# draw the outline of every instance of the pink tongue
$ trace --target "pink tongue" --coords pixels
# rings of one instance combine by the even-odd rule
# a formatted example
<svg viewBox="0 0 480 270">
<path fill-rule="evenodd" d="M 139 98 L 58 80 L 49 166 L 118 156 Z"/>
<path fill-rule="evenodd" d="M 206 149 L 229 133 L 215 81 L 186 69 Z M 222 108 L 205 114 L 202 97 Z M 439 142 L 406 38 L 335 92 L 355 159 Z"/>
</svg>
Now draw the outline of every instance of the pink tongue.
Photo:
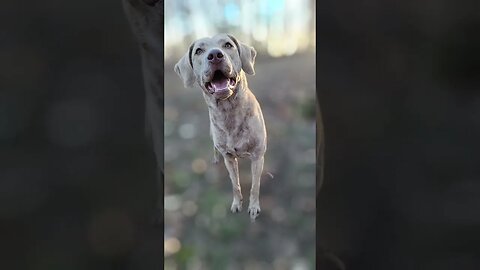
<svg viewBox="0 0 480 270">
<path fill-rule="evenodd" d="M 212 81 L 211 84 L 212 85 L 214 90 L 217 91 L 226 89 L 228 85 L 228 79 L 221 79 L 223 80 Z"/>
</svg>

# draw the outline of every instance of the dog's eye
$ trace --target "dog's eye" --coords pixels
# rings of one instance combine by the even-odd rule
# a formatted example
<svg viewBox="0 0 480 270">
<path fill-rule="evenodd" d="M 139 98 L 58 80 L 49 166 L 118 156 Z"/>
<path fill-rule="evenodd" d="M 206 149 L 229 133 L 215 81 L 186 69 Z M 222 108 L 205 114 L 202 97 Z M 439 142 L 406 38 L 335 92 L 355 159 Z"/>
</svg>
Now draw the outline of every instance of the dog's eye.
<svg viewBox="0 0 480 270">
<path fill-rule="evenodd" d="M 203 53 L 204 50 L 200 48 L 197 48 L 195 52 L 196 55 L 198 55 L 202 53 Z"/>
<path fill-rule="evenodd" d="M 230 43 L 228 42 L 226 43 L 225 43 L 224 47 L 227 48 L 231 48 L 234 46 Z"/>
</svg>

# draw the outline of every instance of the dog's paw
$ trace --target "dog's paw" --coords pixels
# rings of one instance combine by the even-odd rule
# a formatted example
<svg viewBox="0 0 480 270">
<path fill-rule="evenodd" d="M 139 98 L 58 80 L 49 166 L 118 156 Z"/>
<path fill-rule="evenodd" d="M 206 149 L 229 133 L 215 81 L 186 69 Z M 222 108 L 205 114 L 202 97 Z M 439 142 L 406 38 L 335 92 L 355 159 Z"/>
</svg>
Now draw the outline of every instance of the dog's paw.
<svg viewBox="0 0 480 270">
<path fill-rule="evenodd" d="M 254 203 L 256 204 L 251 204 L 248 209 L 248 212 L 250 216 L 251 221 L 254 222 L 255 220 L 259 215 L 261 211 L 260 207 L 258 203 Z"/>
<path fill-rule="evenodd" d="M 242 208 L 242 200 L 239 201 L 235 200 L 232 203 L 231 208 L 231 212 L 233 213 L 237 213 L 241 212 Z"/>
</svg>

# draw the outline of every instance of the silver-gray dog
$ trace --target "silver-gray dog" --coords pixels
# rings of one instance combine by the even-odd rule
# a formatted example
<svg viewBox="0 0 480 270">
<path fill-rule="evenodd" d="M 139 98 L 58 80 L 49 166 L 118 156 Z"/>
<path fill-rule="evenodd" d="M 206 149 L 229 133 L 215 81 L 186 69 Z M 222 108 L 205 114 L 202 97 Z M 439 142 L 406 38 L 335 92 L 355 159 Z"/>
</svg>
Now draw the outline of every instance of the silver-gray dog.
<svg viewBox="0 0 480 270">
<path fill-rule="evenodd" d="M 214 161 L 218 163 L 218 152 L 222 155 L 233 186 L 233 201 L 230 210 L 235 213 L 241 211 L 243 198 L 240 184 L 237 158 L 249 157 L 251 161 L 252 183 L 248 211 L 253 222 L 261 211 L 259 202 L 260 180 L 262 173 L 267 142 L 265 125 L 261 108 L 253 93 L 249 90 L 245 74 L 254 75 L 254 63 L 256 55 L 255 49 L 240 42 L 232 36 L 227 34 L 219 34 L 210 38 L 199 39 L 190 46 L 188 51 L 175 66 L 176 73 L 182 78 L 185 87 L 192 87 L 196 81 L 203 91 L 203 95 L 208 106 L 210 122 L 210 130 L 214 144 Z"/>
</svg>

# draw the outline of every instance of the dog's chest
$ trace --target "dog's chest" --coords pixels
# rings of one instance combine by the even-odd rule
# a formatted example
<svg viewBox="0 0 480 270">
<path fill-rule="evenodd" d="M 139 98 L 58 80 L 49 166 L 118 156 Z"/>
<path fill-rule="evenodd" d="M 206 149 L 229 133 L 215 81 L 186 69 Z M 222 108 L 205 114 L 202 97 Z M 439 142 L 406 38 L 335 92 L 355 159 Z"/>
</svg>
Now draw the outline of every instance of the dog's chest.
<svg viewBox="0 0 480 270">
<path fill-rule="evenodd" d="M 252 151 L 256 144 L 256 140 L 255 139 L 250 131 L 249 121 L 251 116 L 248 109 L 229 108 L 227 106 L 218 109 L 218 110 L 210 110 L 210 119 L 212 130 L 212 137 L 214 144 L 218 151 L 224 155 L 231 155 L 237 157 L 245 157 L 250 156 Z"/>
</svg>

